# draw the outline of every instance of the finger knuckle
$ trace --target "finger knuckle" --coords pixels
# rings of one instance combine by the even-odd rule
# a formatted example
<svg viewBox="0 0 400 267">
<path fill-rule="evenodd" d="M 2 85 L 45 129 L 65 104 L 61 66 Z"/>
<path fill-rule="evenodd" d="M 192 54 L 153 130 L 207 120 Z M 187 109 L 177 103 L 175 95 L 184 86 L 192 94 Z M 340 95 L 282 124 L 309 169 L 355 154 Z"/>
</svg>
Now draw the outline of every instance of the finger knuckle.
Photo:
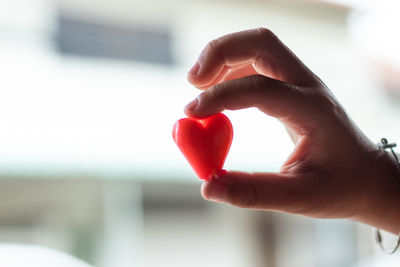
<svg viewBox="0 0 400 267">
<path fill-rule="evenodd" d="M 254 75 L 249 77 L 251 86 L 251 89 L 255 92 L 260 92 L 265 90 L 266 83 L 266 79 L 263 76 L 259 75 Z"/>
<path fill-rule="evenodd" d="M 270 40 L 271 39 L 276 38 L 276 36 L 270 29 L 263 27 L 258 27 L 260 28 L 256 28 L 255 31 L 264 39 Z"/>
<path fill-rule="evenodd" d="M 223 86 L 219 84 L 217 85 L 215 85 L 207 90 L 206 92 L 208 93 L 208 97 L 212 98 L 213 99 L 217 99 L 221 98 L 221 97 L 223 90 Z"/>
<path fill-rule="evenodd" d="M 315 110 L 316 114 L 319 114 L 321 118 L 325 120 L 332 121 L 330 120 L 340 118 L 342 119 L 347 117 L 347 114 L 340 104 L 338 103 L 334 97 L 327 93 L 322 92 L 324 93 L 320 93 L 312 94 L 311 98 L 312 98 L 313 107 Z"/>
<path fill-rule="evenodd" d="M 223 84 L 218 84 L 208 89 L 204 92 L 202 94 L 202 100 L 203 102 L 212 103 L 213 105 L 217 105 L 222 107 L 220 108 L 227 109 L 226 104 L 224 100 L 226 98 L 225 87 Z"/>
<path fill-rule="evenodd" d="M 254 75 L 249 77 L 250 81 L 250 85 L 248 89 L 248 95 L 255 98 L 260 99 L 264 99 L 272 94 L 275 89 L 272 85 L 272 81 L 269 79 L 261 75 Z"/>
<path fill-rule="evenodd" d="M 222 57 L 220 58 L 224 59 L 223 52 L 222 43 L 220 38 L 216 39 L 214 39 L 207 44 L 207 46 L 208 50 L 218 57 Z"/>
<path fill-rule="evenodd" d="M 251 184 L 245 186 L 241 186 L 240 188 L 234 188 L 228 195 L 231 200 L 231 203 L 235 206 L 243 208 L 253 208 L 257 206 L 258 202 L 258 194 L 257 190 L 255 186 Z"/>
</svg>

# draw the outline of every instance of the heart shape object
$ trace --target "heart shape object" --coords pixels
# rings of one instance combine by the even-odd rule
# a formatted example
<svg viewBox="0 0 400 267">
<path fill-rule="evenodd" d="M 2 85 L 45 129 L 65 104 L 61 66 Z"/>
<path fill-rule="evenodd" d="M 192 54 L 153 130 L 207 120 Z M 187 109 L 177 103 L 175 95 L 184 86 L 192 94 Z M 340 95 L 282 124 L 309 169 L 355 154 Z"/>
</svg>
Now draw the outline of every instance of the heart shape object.
<svg viewBox="0 0 400 267">
<path fill-rule="evenodd" d="M 223 166 L 231 145 L 233 137 L 233 129 L 230 121 L 224 114 L 220 113 L 203 119 L 189 118 L 184 118 L 177 121 L 173 127 L 173 139 L 200 179 L 209 180 L 225 172 Z"/>
</svg>

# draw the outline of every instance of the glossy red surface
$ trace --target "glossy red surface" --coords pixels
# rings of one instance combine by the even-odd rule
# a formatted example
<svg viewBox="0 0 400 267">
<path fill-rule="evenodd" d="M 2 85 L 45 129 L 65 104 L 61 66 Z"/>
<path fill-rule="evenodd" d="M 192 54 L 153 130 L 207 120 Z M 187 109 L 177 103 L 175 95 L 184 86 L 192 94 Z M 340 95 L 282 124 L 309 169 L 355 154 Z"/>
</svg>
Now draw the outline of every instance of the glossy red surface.
<svg viewBox="0 0 400 267">
<path fill-rule="evenodd" d="M 203 119 L 189 118 L 184 118 L 177 121 L 173 127 L 173 139 L 200 179 L 208 180 L 224 173 L 223 166 L 231 145 L 233 136 L 233 129 L 230 121 L 224 114 L 220 113 Z"/>
</svg>

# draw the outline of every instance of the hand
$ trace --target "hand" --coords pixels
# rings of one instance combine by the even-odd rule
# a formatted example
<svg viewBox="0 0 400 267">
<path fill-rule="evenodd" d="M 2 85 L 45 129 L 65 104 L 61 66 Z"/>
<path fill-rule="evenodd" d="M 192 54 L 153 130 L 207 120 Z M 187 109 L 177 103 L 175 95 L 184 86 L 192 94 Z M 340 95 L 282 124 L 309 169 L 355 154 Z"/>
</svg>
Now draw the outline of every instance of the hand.
<svg viewBox="0 0 400 267">
<path fill-rule="evenodd" d="M 226 110 L 236 110 L 255 106 L 261 111 L 280 120 L 286 127 L 295 145 L 294 150 L 283 165 L 278 173 L 250 173 L 229 171 L 223 176 L 204 183 L 202 187 L 202 196 L 206 199 L 219 202 L 225 202 L 239 207 L 279 211 L 321 218 L 348 218 L 369 224 L 397 234 L 400 230 L 400 176 L 393 158 L 387 152 L 381 151 L 369 140 L 351 120 L 327 87 L 269 30 L 261 28 L 227 35 L 212 41 L 206 46 L 195 65 L 188 73 L 188 79 L 194 86 L 206 90 L 185 107 L 187 116 L 204 117 Z"/>
</svg>

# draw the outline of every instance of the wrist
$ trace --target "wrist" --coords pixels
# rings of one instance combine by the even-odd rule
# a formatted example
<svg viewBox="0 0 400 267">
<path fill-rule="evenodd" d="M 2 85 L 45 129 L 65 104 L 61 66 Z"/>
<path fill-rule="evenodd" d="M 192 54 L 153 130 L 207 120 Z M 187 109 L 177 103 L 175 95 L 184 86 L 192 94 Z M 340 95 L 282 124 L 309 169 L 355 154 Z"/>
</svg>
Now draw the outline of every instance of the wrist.
<svg viewBox="0 0 400 267">
<path fill-rule="evenodd" d="M 383 150 L 377 150 L 375 158 L 373 163 L 371 163 L 374 167 L 367 175 L 364 186 L 368 188 L 364 199 L 366 199 L 364 207 L 358 215 L 353 219 L 362 222 L 397 235 L 400 233 L 400 171 L 397 160 L 390 152 Z"/>
</svg>

